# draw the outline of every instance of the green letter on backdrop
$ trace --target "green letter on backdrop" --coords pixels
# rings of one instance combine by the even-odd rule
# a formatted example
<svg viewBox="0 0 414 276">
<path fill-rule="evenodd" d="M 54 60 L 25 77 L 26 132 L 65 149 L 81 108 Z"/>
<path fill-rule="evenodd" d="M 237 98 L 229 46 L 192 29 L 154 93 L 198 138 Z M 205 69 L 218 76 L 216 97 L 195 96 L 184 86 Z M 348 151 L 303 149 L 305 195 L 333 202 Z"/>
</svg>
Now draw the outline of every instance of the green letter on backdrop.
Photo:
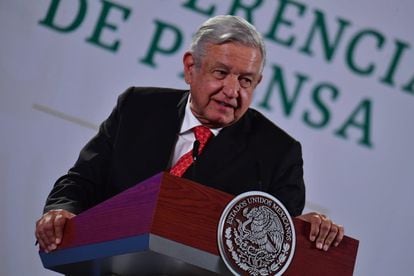
<svg viewBox="0 0 414 276">
<path fill-rule="evenodd" d="M 71 22 L 66 22 L 66 24 L 58 24 L 56 21 L 56 17 L 59 6 L 61 2 L 60 0 L 52 0 L 51 4 L 45 18 L 39 21 L 39 24 L 46 26 L 54 30 L 62 32 L 70 32 L 76 29 L 80 26 L 84 19 L 86 14 L 87 8 L 87 4 L 86 0 L 78 0 L 78 11 L 76 15 Z"/>
<path fill-rule="evenodd" d="M 122 19 L 125 21 L 128 17 L 130 13 L 130 9 L 127 8 L 120 5 L 103 0 L 102 3 L 103 4 L 101 12 L 94 30 L 92 34 L 86 41 L 108 50 L 115 52 L 118 50 L 120 42 L 119 40 L 114 41 L 110 44 L 105 43 L 101 41 L 101 37 L 102 31 L 106 28 L 116 32 L 117 26 L 113 24 L 107 22 L 107 18 L 111 9 L 115 8 L 122 12 Z"/>
<path fill-rule="evenodd" d="M 297 101 L 300 93 L 303 86 L 304 82 L 308 80 L 307 76 L 299 74 L 296 74 L 296 85 L 294 91 L 290 97 L 286 87 L 282 68 L 274 64 L 273 69 L 273 77 L 268 87 L 267 91 L 263 100 L 259 105 L 261 107 L 268 110 L 272 109 L 269 103 L 270 97 L 273 92 L 273 87 L 276 83 L 278 86 L 279 94 L 280 94 L 283 111 L 286 116 L 290 116 Z"/>
<path fill-rule="evenodd" d="M 359 142 L 360 144 L 368 147 L 372 147 L 371 134 L 371 122 L 372 104 L 370 100 L 364 99 L 357 107 L 350 116 L 345 122 L 335 133 L 337 136 L 347 139 L 348 137 L 347 132 L 350 127 L 359 128 L 362 132 L 362 136 Z M 361 114 L 360 121 L 358 121 L 356 117 Z"/>
<path fill-rule="evenodd" d="M 312 94 L 312 100 L 315 106 L 319 110 L 321 117 L 320 115 L 320 120 L 313 119 L 311 111 L 308 110 L 304 112 L 303 117 L 303 121 L 308 125 L 314 128 L 322 128 L 326 126 L 329 122 L 331 117 L 331 114 L 329 109 L 327 103 L 325 103 L 323 99 L 323 94 L 330 98 L 331 100 L 335 100 L 339 95 L 339 91 L 334 85 L 327 83 L 323 83 L 318 85 L 313 89 Z"/>
<path fill-rule="evenodd" d="M 150 46 L 145 57 L 139 60 L 141 62 L 148 65 L 152 67 L 156 67 L 156 63 L 154 62 L 154 58 L 157 52 L 163 54 L 172 54 L 178 50 L 183 40 L 183 36 L 181 31 L 176 27 L 172 25 L 156 20 L 156 30 Z M 164 35 L 171 38 L 171 34 L 174 38 L 169 47 L 161 46 L 161 41 Z"/>
</svg>

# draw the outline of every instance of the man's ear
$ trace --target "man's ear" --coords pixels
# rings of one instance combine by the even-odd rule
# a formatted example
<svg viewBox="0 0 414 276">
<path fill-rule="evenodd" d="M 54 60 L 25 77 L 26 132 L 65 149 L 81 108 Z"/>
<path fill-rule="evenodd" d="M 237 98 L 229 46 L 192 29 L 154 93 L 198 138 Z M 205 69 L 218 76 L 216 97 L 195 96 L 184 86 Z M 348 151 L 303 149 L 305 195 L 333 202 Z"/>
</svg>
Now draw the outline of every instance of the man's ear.
<svg viewBox="0 0 414 276">
<path fill-rule="evenodd" d="M 187 84 L 191 84 L 192 76 L 195 64 L 194 58 L 192 53 L 187 51 L 184 55 L 183 57 L 184 73 L 184 77 L 185 81 Z"/>
</svg>

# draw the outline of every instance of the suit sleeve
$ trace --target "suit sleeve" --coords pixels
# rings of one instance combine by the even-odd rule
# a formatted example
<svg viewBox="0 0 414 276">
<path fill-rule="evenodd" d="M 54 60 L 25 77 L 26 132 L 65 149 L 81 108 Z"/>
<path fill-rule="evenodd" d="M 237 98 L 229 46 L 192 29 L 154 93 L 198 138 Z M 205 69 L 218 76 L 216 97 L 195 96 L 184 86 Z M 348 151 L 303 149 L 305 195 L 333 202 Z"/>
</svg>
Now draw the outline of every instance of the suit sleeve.
<svg viewBox="0 0 414 276">
<path fill-rule="evenodd" d="M 289 150 L 283 159 L 281 168 L 273 178 L 273 183 L 270 187 L 269 193 L 273 194 L 285 205 L 291 216 L 297 216 L 301 214 L 304 208 L 305 202 L 305 187 L 303 177 L 303 162 L 300 142 L 294 141 Z"/>
<path fill-rule="evenodd" d="M 133 88 L 130 88 L 118 98 L 117 104 L 108 118 L 101 124 L 97 135 L 88 142 L 81 151 L 77 161 L 67 174 L 59 178 L 54 185 L 46 201 L 44 212 L 54 209 L 64 209 L 73 213 L 77 214 L 95 205 L 108 197 L 108 174 L 110 170 L 113 147 L 117 134 L 120 120 L 120 116 L 123 103 Z"/>
</svg>

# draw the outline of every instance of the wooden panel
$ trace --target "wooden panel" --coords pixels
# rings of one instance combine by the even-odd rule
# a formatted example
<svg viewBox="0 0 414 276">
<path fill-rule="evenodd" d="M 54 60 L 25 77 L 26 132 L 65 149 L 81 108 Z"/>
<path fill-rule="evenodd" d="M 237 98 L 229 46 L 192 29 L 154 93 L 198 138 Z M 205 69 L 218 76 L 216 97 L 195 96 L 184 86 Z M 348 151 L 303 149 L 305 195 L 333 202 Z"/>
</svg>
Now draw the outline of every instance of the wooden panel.
<svg viewBox="0 0 414 276">
<path fill-rule="evenodd" d="M 219 255 L 217 244 L 216 231 L 221 214 L 228 202 L 230 202 L 233 196 L 191 181 L 173 176 L 169 174 L 165 174 L 153 225 L 152 233 L 156 234 L 181 243 L 190 246 L 203 250 L 216 255 Z"/>
<path fill-rule="evenodd" d="M 217 238 L 216 233 L 219 219 L 227 203 L 232 200 L 234 196 L 188 180 L 165 174 L 153 226 L 151 232 L 175 241 L 218 255 Z M 331 247 L 328 252 L 317 249 L 314 243 L 309 241 L 310 223 L 293 217 L 296 233 L 296 250 L 290 266 L 284 275 L 300 275 L 304 272 L 308 275 L 333 275 L 344 276 L 353 274 L 358 246 L 358 241 L 349 237 L 345 236 L 339 247 Z"/>
<path fill-rule="evenodd" d="M 353 274 L 359 242 L 352 238 L 345 236 L 343 240 L 338 247 L 331 247 L 327 252 L 317 249 L 314 242 L 310 242 L 309 238 L 310 228 L 310 223 L 304 221 L 296 218 L 293 218 L 296 234 L 296 243 L 297 243 L 294 256 L 290 265 L 284 275 L 290 275 L 294 276 L 298 275 L 319 276 L 351 276 Z"/>
</svg>

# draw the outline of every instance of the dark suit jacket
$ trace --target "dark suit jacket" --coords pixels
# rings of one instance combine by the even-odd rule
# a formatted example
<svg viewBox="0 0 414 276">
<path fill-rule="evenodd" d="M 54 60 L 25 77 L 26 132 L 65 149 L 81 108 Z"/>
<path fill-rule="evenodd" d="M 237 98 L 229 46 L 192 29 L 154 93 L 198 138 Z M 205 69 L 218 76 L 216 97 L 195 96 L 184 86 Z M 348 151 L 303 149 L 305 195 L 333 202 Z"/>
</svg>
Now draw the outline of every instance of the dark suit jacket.
<svg viewBox="0 0 414 276">
<path fill-rule="evenodd" d="M 58 179 L 47 200 L 45 211 L 61 208 L 78 213 L 158 173 L 169 169 L 169 163 L 181 124 L 188 95 L 188 91 L 159 88 L 130 88 L 118 98 L 118 102 L 108 119 L 103 122 L 98 133 L 82 150 L 77 161 L 67 174 Z M 300 144 L 258 112 L 250 108 L 238 122 L 225 128 L 208 143 L 194 165 L 183 176 L 205 185 L 219 189 L 235 195 L 252 190 L 262 190 L 275 196 L 284 204 L 292 216 L 299 215 L 303 210 L 305 198 L 305 190 L 303 180 L 303 166 Z"/>
</svg>

